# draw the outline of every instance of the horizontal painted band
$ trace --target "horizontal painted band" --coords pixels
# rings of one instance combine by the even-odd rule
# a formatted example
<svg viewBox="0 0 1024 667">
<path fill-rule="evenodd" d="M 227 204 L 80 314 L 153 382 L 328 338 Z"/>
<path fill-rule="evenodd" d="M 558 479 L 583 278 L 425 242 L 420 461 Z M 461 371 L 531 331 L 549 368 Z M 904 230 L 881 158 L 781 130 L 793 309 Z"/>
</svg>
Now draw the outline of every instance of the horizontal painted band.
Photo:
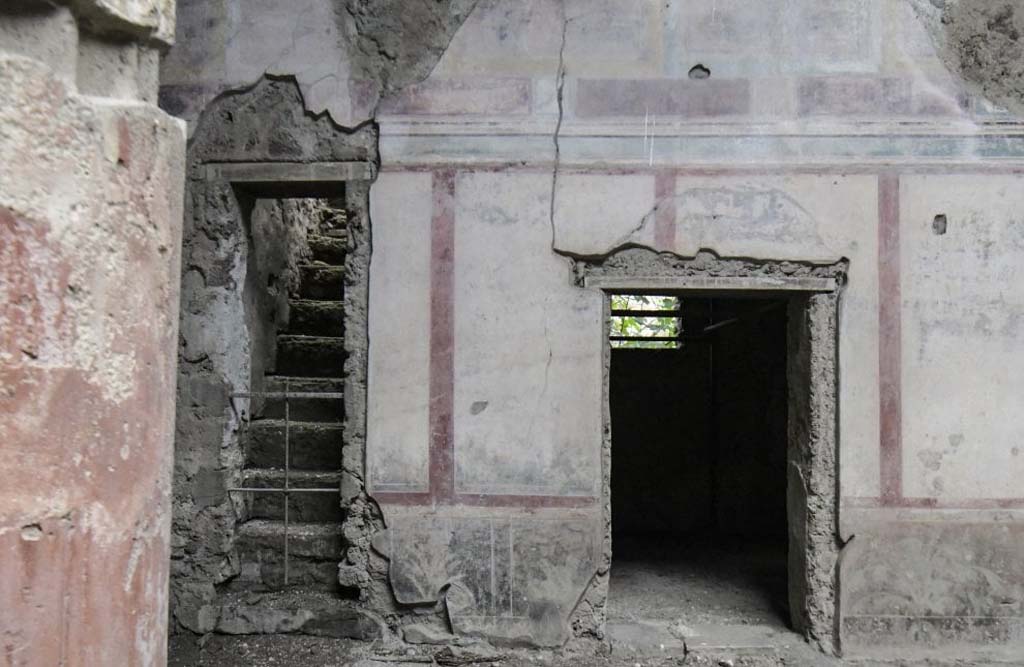
<svg viewBox="0 0 1024 667">
<path fill-rule="evenodd" d="M 1015 133 L 967 135 L 944 134 L 850 135 L 684 135 L 651 137 L 635 136 L 573 136 L 560 133 L 558 159 L 561 168 L 601 165 L 624 167 L 668 167 L 680 165 L 728 166 L 771 165 L 893 165 L 970 165 L 982 161 L 1019 165 L 1024 163 L 1024 135 Z M 390 166 L 431 164 L 448 166 L 487 163 L 525 165 L 552 165 L 555 157 L 552 135 L 453 135 L 384 135 L 380 141 L 382 160 Z"/>
</svg>

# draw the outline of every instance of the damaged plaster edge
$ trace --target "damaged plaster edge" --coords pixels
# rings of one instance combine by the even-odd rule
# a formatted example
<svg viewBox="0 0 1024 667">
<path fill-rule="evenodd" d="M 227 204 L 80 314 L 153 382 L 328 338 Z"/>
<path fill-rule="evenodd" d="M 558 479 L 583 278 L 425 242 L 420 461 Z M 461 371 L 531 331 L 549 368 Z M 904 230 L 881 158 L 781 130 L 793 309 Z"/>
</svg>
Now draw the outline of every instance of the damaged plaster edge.
<svg viewBox="0 0 1024 667">
<path fill-rule="evenodd" d="M 556 253 L 573 261 L 574 285 L 584 287 L 588 276 L 608 270 L 611 275 L 635 275 L 627 271 L 605 266 L 609 262 L 613 263 L 630 253 L 642 253 L 656 263 L 650 276 L 679 275 L 680 268 L 690 272 L 703 272 L 720 277 L 733 277 L 746 275 L 744 268 L 756 268 L 768 275 L 775 275 L 780 278 L 811 274 L 835 279 L 837 289 L 846 284 L 850 263 L 849 257 L 841 256 L 824 259 L 802 259 L 798 260 L 744 255 L 723 254 L 710 247 L 702 246 L 692 255 L 656 248 L 647 244 L 629 241 L 599 253 L 580 253 L 556 248 Z"/>
<path fill-rule="evenodd" d="M 977 6 L 982 5 L 995 7 L 998 3 L 993 0 L 905 0 L 928 33 L 937 56 L 945 69 L 956 82 L 966 90 L 982 99 L 996 109 L 1008 112 L 1019 119 L 1024 119 L 1024 99 L 993 99 L 982 84 L 972 80 L 966 76 L 958 60 L 948 33 L 949 27 L 953 22 L 950 12 L 960 6 Z M 1024 11 L 1024 2 L 1014 0 L 1003 2 L 1004 6 L 1012 11 L 1015 3 L 1018 10 Z M 980 126 L 986 123 L 973 119 L 974 124 Z M 1007 78 L 1011 73 L 1002 72 Z M 991 24 L 987 28 L 993 30 Z M 983 45 L 976 47 L 981 50 Z"/>
<path fill-rule="evenodd" d="M 213 114 L 207 113 L 210 109 L 231 98 L 246 95 L 252 92 L 265 82 L 291 83 L 297 91 L 306 117 L 315 122 L 325 119 L 330 123 L 332 128 L 346 135 L 355 135 L 369 127 L 374 128 L 376 148 L 373 161 L 375 176 L 380 170 L 379 145 L 379 131 L 375 118 L 370 118 L 352 126 L 347 126 L 336 121 L 329 109 L 313 111 L 308 103 L 301 83 L 294 74 L 273 74 L 265 71 L 253 81 L 229 86 L 202 104 L 198 114 L 194 119 L 177 119 L 187 123 L 188 133 L 188 146 L 191 146 L 196 135 L 209 124 L 218 122 Z"/>
<path fill-rule="evenodd" d="M 370 119 L 376 120 L 381 114 L 381 105 L 407 88 L 421 84 L 433 76 L 442 59 L 450 47 L 452 42 L 465 24 L 477 9 L 482 0 L 469 0 L 470 4 L 465 14 L 452 31 L 447 40 L 439 49 L 429 67 L 424 68 L 421 74 L 398 86 L 392 86 L 389 75 L 377 95 L 376 101 L 370 113 Z M 348 14 L 352 15 L 350 9 Z"/>
</svg>

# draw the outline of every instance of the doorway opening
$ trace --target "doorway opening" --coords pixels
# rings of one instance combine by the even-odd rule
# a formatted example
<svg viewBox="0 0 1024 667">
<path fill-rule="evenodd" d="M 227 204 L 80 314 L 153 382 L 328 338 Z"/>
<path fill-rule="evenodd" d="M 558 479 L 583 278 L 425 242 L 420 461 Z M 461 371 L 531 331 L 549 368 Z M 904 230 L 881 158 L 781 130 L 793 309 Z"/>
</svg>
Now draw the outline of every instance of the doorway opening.
<svg viewBox="0 0 1024 667">
<path fill-rule="evenodd" d="M 611 294 L 609 404 L 612 429 L 612 562 L 608 622 L 680 624 L 679 634 L 706 634 L 737 626 L 786 631 L 791 622 L 788 603 L 787 452 L 788 437 L 787 300 L 779 298 L 709 297 L 667 293 Z"/>
<path fill-rule="evenodd" d="M 772 648 L 805 640 L 828 655 L 838 652 L 836 568 L 841 544 L 838 531 L 839 322 L 841 294 L 850 267 L 844 258 L 830 264 L 722 257 L 707 249 L 690 258 L 631 246 L 601 258 L 577 260 L 574 270 L 578 286 L 600 289 L 606 297 L 605 396 L 603 461 L 605 472 L 606 552 L 611 569 L 595 586 L 607 591 L 606 630 L 613 645 L 659 652 L 689 647 Z"/>
</svg>

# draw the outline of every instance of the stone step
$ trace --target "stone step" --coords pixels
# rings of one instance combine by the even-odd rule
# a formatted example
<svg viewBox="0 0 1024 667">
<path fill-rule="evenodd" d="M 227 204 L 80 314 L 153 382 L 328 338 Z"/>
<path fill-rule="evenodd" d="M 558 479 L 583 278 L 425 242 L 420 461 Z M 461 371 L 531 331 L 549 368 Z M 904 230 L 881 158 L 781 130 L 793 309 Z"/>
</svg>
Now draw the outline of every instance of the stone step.
<svg viewBox="0 0 1024 667">
<path fill-rule="evenodd" d="M 307 264 L 299 265 L 300 275 L 299 297 L 305 299 L 341 301 L 344 295 L 344 267 L 330 265 L 318 262 Z"/>
<path fill-rule="evenodd" d="M 344 336 L 344 306 L 342 302 L 299 299 L 289 301 L 289 319 L 287 331 L 292 334 L 340 337 Z"/>
<path fill-rule="evenodd" d="M 347 240 L 344 235 L 339 237 L 315 234 L 311 234 L 308 238 L 308 242 L 312 255 L 314 261 L 330 265 L 340 266 L 344 265 L 347 248 Z"/>
<path fill-rule="evenodd" d="M 288 528 L 289 558 L 289 584 L 314 587 L 325 590 L 338 590 L 337 568 L 344 555 L 342 529 L 339 523 L 318 522 L 314 523 L 291 523 Z M 240 561 L 239 585 L 246 588 L 279 589 L 284 587 L 284 522 L 253 518 L 238 527 L 236 544 Z"/>
<path fill-rule="evenodd" d="M 342 398 L 316 398 L 290 397 L 289 402 L 289 419 L 294 420 L 312 422 L 341 422 L 344 417 L 344 405 Z M 290 393 L 343 393 L 345 381 L 341 378 L 314 378 L 290 376 L 264 376 L 264 390 L 268 392 L 283 392 L 287 389 Z M 283 419 L 285 415 L 285 401 L 281 398 L 269 398 L 264 400 L 263 406 L 256 417 L 270 419 Z"/>
<path fill-rule="evenodd" d="M 279 591 L 260 592 L 252 591 L 233 591 L 223 594 L 218 601 L 220 606 L 216 631 L 223 634 L 269 634 L 298 633 L 317 636 L 371 640 L 383 636 L 383 625 L 369 614 L 361 610 L 355 600 L 343 598 L 340 594 L 306 587 L 290 587 Z"/>
<path fill-rule="evenodd" d="M 329 471 L 341 469 L 343 425 L 339 422 L 308 422 L 289 419 L 288 439 L 289 445 L 289 465 L 292 469 L 310 471 Z M 252 468 L 283 468 L 285 464 L 285 423 L 283 419 L 258 419 L 249 423 L 248 429 L 246 466 Z M 289 414 L 295 412 L 290 405 Z"/>
<path fill-rule="evenodd" d="M 342 376 L 345 356 L 344 339 L 339 337 L 323 337 L 286 334 L 277 336 L 277 351 L 276 370 L 278 374 L 308 377 L 337 377 Z"/>
<path fill-rule="evenodd" d="M 344 514 L 340 506 L 340 474 L 333 472 L 289 471 L 289 489 L 307 488 L 328 489 L 332 492 L 308 492 L 294 491 L 288 494 L 289 522 L 334 522 L 339 523 L 344 520 Z M 285 493 L 247 493 L 251 500 L 250 515 L 252 519 L 284 520 L 284 507 Z M 283 469 L 248 469 L 243 471 L 243 485 L 249 488 L 284 488 L 285 473 Z"/>
</svg>

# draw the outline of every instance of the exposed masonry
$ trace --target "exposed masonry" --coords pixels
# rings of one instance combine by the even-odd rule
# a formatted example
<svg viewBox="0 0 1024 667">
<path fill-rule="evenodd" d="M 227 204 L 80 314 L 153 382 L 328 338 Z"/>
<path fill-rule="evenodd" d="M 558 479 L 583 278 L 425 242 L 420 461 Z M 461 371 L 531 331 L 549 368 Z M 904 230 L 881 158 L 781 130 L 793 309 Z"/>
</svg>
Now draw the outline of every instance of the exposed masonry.
<svg viewBox="0 0 1024 667">
<path fill-rule="evenodd" d="M 573 261 L 574 282 L 582 288 L 629 282 L 633 288 L 652 287 L 671 291 L 672 280 L 684 294 L 688 285 L 703 284 L 702 293 L 729 293 L 728 280 L 779 290 L 774 295 L 789 295 L 788 366 L 789 405 L 788 490 L 790 607 L 795 627 L 825 653 L 834 654 L 839 650 L 836 580 L 841 540 L 838 529 L 838 402 L 838 326 L 840 294 L 847 279 L 848 262 L 820 263 L 718 257 L 714 252 L 705 249 L 691 259 L 635 246 L 620 250 L 603 258 Z M 575 635 L 602 638 L 611 561 L 611 427 L 608 400 L 610 351 L 606 350 L 604 361 L 604 423 L 602 501 L 605 520 L 605 545 L 597 573 L 570 620 Z M 831 283 L 831 288 L 816 287 Z"/>
<path fill-rule="evenodd" d="M 307 113 L 293 81 L 263 80 L 250 89 L 225 95 L 210 105 L 199 122 L 188 151 L 183 262 L 178 414 L 175 459 L 171 610 L 174 627 L 199 632 L 265 632 L 298 631 L 368 637 L 381 634 L 381 622 L 327 595 L 237 594 L 238 582 L 263 578 L 259 555 L 272 552 L 280 535 L 256 535 L 256 547 L 246 546 L 237 526 L 253 513 L 252 499 L 226 489 L 246 485 L 243 469 L 247 456 L 242 427 L 250 406 L 231 395 L 262 390 L 265 371 L 274 365 L 276 333 L 288 323 L 287 297 L 296 285 L 299 261 L 311 252 L 306 246 L 311 224 L 324 206 L 308 200 L 272 201 L 281 197 L 323 197 L 337 194 L 338 183 L 301 183 L 285 191 L 271 183 L 237 188 L 209 165 L 235 162 L 275 164 L 357 162 L 376 165 L 376 129 L 368 125 L 353 133 Z M 355 590 L 371 610 L 387 595 L 383 561 L 371 555 L 368 538 L 380 525 L 379 512 L 364 494 L 362 477 L 365 428 L 366 323 L 369 250 L 368 182 L 352 181 L 344 185 L 347 243 L 344 270 L 344 423 L 336 445 L 341 475 L 338 500 L 346 518 L 336 529 L 342 545 L 326 538 L 296 539 L 296 554 L 325 542 L 341 563 L 339 577 L 332 562 L 306 571 L 307 578 L 327 577 Z"/>
<path fill-rule="evenodd" d="M 909 0 L 930 30 L 943 60 L 950 70 L 959 74 L 969 89 L 1017 114 L 1024 113 L 1024 0 Z"/>
</svg>

